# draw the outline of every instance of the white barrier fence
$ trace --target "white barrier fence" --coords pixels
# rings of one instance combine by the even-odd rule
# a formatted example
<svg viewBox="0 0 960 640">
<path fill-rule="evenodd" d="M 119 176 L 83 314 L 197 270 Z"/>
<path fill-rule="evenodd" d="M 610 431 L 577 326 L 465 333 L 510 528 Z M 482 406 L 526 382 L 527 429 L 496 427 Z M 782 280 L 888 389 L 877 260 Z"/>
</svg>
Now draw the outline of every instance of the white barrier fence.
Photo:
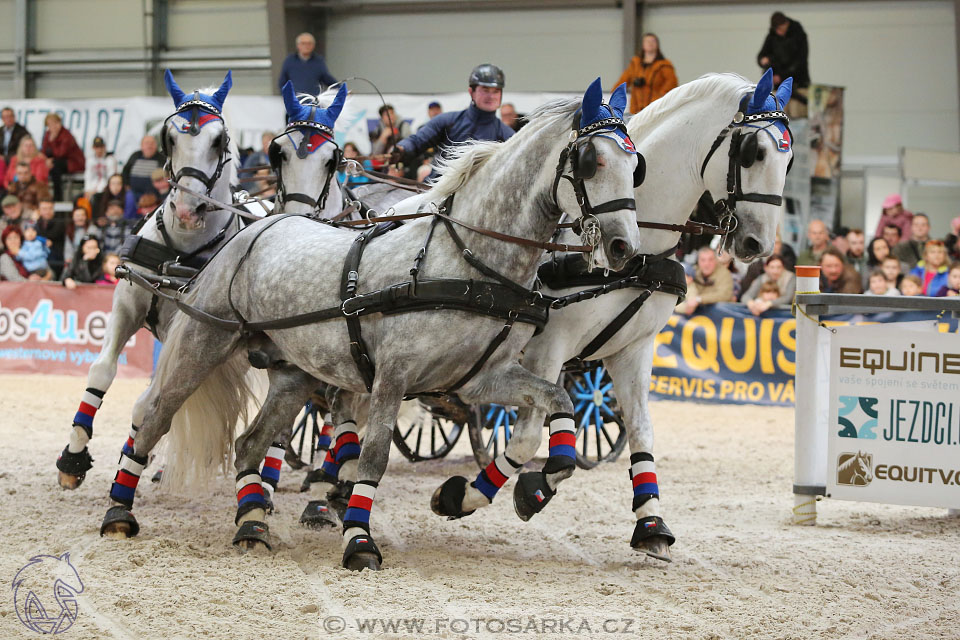
<svg viewBox="0 0 960 640">
<path fill-rule="evenodd" d="M 829 294 L 819 294 L 819 267 L 797 267 L 797 330 L 794 503 L 793 518 L 794 524 L 816 525 L 818 497 L 823 496 L 836 499 L 960 509 L 960 347 L 960 336 L 942 331 L 938 321 L 886 323 L 870 326 L 828 327 L 820 322 L 820 315 L 885 311 L 937 311 L 960 316 L 960 298 L 932 298 Z"/>
</svg>

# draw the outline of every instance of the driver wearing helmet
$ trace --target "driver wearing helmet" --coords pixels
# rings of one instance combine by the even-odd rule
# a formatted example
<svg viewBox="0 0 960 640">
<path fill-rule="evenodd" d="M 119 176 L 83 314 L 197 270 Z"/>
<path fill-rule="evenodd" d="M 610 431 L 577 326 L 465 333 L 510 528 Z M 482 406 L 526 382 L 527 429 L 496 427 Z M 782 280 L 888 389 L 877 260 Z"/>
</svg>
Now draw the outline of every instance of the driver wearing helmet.
<svg viewBox="0 0 960 640">
<path fill-rule="evenodd" d="M 469 107 L 461 111 L 443 113 L 435 117 L 413 134 L 399 142 L 395 147 L 394 158 L 399 161 L 405 157 L 415 156 L 432 147 L 437 147 L 440 154 L 449 144 L 471 140 L 504 141 L 515 133 L 497 117 L 496 112 L 501 103 L 504 84 L 504 75 L 501 69 L 491 64 L 482 64 L 473 69 L 469 77 L 469 93 L 472 101 Z"/>
</svg>

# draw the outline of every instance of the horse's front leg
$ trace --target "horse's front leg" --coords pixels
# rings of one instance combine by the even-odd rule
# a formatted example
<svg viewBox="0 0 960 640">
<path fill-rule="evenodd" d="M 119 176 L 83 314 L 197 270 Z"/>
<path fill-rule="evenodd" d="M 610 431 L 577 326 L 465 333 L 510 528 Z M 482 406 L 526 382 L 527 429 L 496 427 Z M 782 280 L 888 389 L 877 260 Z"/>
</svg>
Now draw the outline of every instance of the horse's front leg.
<svg viewBox="0 0 960 640">
<path fill-rule="evenodd" d="M 519 516 L 526 521 L 542 509 L 555 493 L 560 482 L 575 471 L 575 429 L 572 401 L 562 388 L 539 377 L 518 364 L 510 364 L 506 371 L 498 370 L 477 379 L 477 387 L 470 386 L 461 396 L 467 403 L 492 402 L 521 406 L 518 422 L 505 451 L 480 472 L 472 483 L 462 476 L 450 477 L 434 494 L 430 505 L 435 513 L 453 518 L 463 517 L 491 503 L 498 490 L 534 456 L 539 446 L 544 417 L 549 415 L 550 443 L 549 457 L 541 472 L 521 473 L 514 494 L 514 506 Z M 475 398 L 470 394 L 479 392 L 484 395 Z M 555 375 L 560 367 L 554 363 Z"/>
<path fill-rule="evenodd" d="M 652 422 L 649 411 L 649 394 L 654 346 L 652 338 L 638 340 L 616 354 L 603 360 L 613 380 L 617 399 L 623 413 L 628 432 L 630 449 L 630 473 L 633 489 L 633 501 L 632 505 L 637 521 L 631 543 L 632 547 L 660 560 L 671 561 L 669 546 L 674 543 L 675 537 L 660 516 L 660 496 L 653 452 L 654 438 Z"/>
<path fill-rule="evenodd" d="M 357 410 L 359 403 L 368 401 L 368 396 L 355 393 L 332 386 L 326 388 L 326 400 L 329 408 L 330 422 L 336 426 L 333 432 L 333 440 L 325 454 L 324 460 L 319 470 L 312 472 L 311 489 L 318 498 L 309 502 L 301 518 L 301 522 L 309 526 L 324 526 L 330 522 L 331 517 L 328 512 L 328 507 L 334 509 L 339 517 L 343 520 L 353 486 L 357 479 L 360 450 L 360 441 Z"/>
<path fill-rule="evenodd" d="M 364 443 L 357 467 L 357 478 L 352 490 L 343 520 L 343 550 L 342 566 L 358 571 L 366 568 L 379 571 L 382 561 L 382 556 L 370 533 L 370 515 L 376 491 L 388 462 L 396 420 L 405 391 L 402 381 L 409 379 L 405 372 L 398 367 L 381 366 L 377 371 L 373 385 Z"/>
<path fill-rule="evenodd" d="M 76 489 L 83 482 L 86 473 L 92 466 L 92 459 L 87 449 L 87 445 L 93 434 L 94 419 L 106 393 L 116 376 L 118 359 L 125 344 L 142 325 L 150 307 L 151 297 L 148 293 L 132 289 L 132 285 L 120 284 L 116 289 L 113 300 L 112 310 L 102 350 L 88 372 L 87 385 L 72 423 L 69 441 L 57 460 L 59 485 L 64 489 Z M 139 423 L 136 416 L 135 423 Z"/>
</svg>

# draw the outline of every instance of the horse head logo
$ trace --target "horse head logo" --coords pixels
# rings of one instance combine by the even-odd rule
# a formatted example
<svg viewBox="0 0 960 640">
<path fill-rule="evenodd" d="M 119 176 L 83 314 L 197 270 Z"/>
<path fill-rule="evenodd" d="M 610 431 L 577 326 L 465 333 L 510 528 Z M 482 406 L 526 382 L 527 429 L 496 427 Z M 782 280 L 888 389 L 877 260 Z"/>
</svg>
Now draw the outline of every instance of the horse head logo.
<svg viewBox="0 0 960 640">
<path fill-rule="evenodd" d="M 873 466 L 872 455 L 857 451 L 859 452 L 855 453 L 841 453 L 838 458 L 837 475 L 837 484 L 841 485 L 856 486 L 864 486 L 869 485 L 873 478 L 872 467 Z"/>
<path fill-rule="evenodd" d="M 60 556 L 40 555 L 32 557 L 29 562 L 18 571 L 13 580 L 11 587 L 14 592 L 14 601 L 16 612 L 22 624 L 32 631 L 42 634 L 59 634 L 70 628 L 77 618 L 78 612 L 77 595 L 83 592 L 84 586 L 76 570 L 70 562 L 68 552 Z"/>
</svg>

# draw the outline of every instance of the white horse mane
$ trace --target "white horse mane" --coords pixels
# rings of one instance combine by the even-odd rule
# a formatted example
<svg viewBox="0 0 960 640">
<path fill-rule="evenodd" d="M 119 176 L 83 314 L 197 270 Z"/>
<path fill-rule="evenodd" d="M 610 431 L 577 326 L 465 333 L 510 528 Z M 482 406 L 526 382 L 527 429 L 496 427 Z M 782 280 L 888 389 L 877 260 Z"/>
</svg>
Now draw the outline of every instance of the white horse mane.
<svg viewBox="0 0 960 640">
<path fill-rule="evenodd" d="M 638 130 L 655 129 L 661 122 L 680 107 L 708 96 L 717 98 L 717 94 L 729 98 L 731 102 L 739 102 L 743 95 L 754 90 L 756 85 L 751 83 L 744 77 L 734 73 L 711 73 L 679 86 L 649 105 L 630 120 L 631 129 Z"/>
<path fill-rule="evenodd" d="M 482 141 L 472 141 L 457 143 L 448 148 L 438 162 L 437 170 L 440 175 L 429 193 L 431 200 L 436 202 L 443 199 L 460 188 L 469 178 L 491 158 L 500 152 L 507 153 L 521 140 L 561 121 L 570 121 L 574 113 L 581 106 L 581 98 L 555 100 L 537 108 L 527 116 L 529 122 L 521 131 L 504 142 Z"/>
<path fill-rule="evenodd" d="M 328 108 L 335 98 L 339 89 L 339 82 L 329 87 L 319 94 L 315 95 L 308 93 L 297 93 L 296 97 L 300 104 L 308 106 L 315 106 L 324 109 Z M 346 98 L 349 99 L 349 91 Z"/>
</svg>

